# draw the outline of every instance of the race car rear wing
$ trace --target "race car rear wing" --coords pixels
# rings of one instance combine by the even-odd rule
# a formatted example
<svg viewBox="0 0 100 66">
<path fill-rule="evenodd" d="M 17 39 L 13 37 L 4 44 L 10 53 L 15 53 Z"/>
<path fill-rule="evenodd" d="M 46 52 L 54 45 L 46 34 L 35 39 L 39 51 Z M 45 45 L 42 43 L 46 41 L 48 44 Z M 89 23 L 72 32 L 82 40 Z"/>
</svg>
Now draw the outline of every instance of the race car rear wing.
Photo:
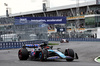
<svg viewBox="0 0 100 66">
<path fill-rule="evenodd" d="M 35 48 L 47 46 L 47 44 L 43 43 L 39 44 L 26 44 L 22 47 L 25 48 Z"/>
<path fill-rule="evenodd" d="M 25 48 L 36 48 L 40 47 L 40 44 L 26 44 L 22 47 Z"/>
</svg>

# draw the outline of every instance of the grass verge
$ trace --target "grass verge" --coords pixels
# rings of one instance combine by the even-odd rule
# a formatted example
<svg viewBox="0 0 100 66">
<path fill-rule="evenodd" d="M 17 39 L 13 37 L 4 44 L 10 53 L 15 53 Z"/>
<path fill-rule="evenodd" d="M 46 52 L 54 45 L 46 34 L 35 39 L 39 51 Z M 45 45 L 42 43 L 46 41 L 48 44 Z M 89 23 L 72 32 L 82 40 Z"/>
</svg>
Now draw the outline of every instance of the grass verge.
<svg viewBox="0 0 100 66">
<path fill-rule="evenodd" d="M 59 43 L 48 43 L 48 45 L 59 45 Z"/>
</svg>

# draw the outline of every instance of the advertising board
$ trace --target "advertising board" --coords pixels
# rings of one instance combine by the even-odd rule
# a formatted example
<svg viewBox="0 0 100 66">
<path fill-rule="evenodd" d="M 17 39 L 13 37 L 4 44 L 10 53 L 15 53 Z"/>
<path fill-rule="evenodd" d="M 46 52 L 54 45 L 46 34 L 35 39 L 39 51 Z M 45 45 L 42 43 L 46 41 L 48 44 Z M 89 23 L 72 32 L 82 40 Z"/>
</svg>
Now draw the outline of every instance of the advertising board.
<svg viewBox="0 0 100 66">
<path fill-rule="evenodd" d="M 67 22 L 66 17 L 15 17 L 15 25 L 27 24 L 31 24 L 37 22 L 42 22 L 48 24 L 63 24 Z"/>
</svg>

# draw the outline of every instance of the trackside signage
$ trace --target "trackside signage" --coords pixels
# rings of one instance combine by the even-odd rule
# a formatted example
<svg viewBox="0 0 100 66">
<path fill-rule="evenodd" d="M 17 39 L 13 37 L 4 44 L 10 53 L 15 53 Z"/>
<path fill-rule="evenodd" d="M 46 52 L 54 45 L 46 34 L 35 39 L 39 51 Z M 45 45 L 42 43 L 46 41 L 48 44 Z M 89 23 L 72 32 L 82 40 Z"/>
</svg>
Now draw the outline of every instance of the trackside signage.
<svg viewBox="0 0 100 66">
<path fill-rule="evenodd" d="M 31 24 L 37 22 L 42 22 L 48 24 L 62 24 L 66 23 L 67 19 L 66 21 L 66 17 L 15 17 L 15 25 L 26 24 Z"/>
</svg>

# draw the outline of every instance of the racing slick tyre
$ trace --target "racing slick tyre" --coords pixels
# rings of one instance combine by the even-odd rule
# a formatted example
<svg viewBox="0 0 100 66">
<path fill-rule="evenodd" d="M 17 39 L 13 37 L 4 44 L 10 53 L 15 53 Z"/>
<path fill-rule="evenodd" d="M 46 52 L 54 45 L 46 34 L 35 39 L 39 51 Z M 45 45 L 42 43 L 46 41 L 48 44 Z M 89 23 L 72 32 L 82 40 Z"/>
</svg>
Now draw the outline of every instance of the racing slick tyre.
<svg viewBox="0 0 100 66">
<path fill-rule="evenodd" d="M 20 60 L 27 60 L 29 57 L 29 53 L 27 49 L 25 48 L 23 48 L 18 51 L 18 56 Z"/>
<path fill-rule="evenodd" d="M 69 59 L 66 59 L 66 61 L 73 61 L 74 59 L 74 53 L 73 49 L 65 49 L 65 55 L 68 56 L 73 57 Z"/>
<path fill-rule="evenodd" d="M 70 41 L 66 40 L 67 43 L 70 43 L 68 42 Z"/>
<path fill-rule="evenodd" d="M 65 42 L 61 40 L 60 43 L 61 43 Z"/>
<path fill-rule="evenodd" d="M 39 53 L 39 57 L 40 61 L 46 61 L 48 56 L 48 51 L 45 49 L 43 50 Z"/>
</svg>

